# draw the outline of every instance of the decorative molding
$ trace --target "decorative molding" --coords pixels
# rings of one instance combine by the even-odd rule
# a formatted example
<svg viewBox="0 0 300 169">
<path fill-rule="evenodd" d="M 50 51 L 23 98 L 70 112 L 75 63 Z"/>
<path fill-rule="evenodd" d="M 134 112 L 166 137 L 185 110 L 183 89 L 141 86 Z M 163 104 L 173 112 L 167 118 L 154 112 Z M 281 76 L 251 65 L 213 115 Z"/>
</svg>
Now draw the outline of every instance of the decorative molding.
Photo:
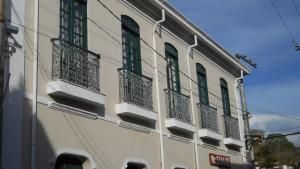
<svg viewBox="0 0 300 169">
<path fill-rule="evenodd" d="M 57 102 L 52 102 L 50 101 L 48 105 L 49 108 L 51 109 L 58 110 L 64 112 L 65 112 L 76 115 L 89 118 L 92 119 L 98 119 L 100 116 L 98 114 L 91 112 L 76 108 L 62 104 L 56 103 Z"/>
<path fill-rule="evenodd" d="M 149 134 L 151 133 L 151 128 L 149 128 L 135 124 L 127 122 L 121 121 L 120 120 L 119 125 L 120 127 L 136 131 Z"/>
<path fill-rule="evenodd" d="M 50 101 L 50 99 L 44 96 L 38 95 L 37 98 L 37 102 L 44 105 L 48 105 L 48 104 Z M 32 97 L 33 94 L 32 93 L 28 93 L 26 92 L 24 96 L 25 99 L 28 99 L 32 101 L 33 99 L 33 95 Z"/>
<path fill-rule="evenodd" d="M 100 119 L 105 121 L 110 122 L 114 124 L 117 124 L 117 126 L 120 122 L 121 121 L 113 116 L 105 115 L 105 117 L 103 118 L 101 117 Z"/>
<path fill-rule="evenodd" d="M 208 149 L 215 150 L 219 150 L 221 149 L 217 146 L 212 145 L 205 143 L 203 143 L 202 147 Z"/>
<path fill-rule="evenodd" d="M 186 143 L 192 143 L 192 140 L 184 137 L 176 136 L 178 135 L 169 134 L 168 137 L 169 139 L 181 142 Z"/>
<path fill-rule="evenodd" d="M 242 155 L 242 153 L 240 152 L 228 149 L 227 148 L 226 152 L 233 155 Z"/>
</svg>

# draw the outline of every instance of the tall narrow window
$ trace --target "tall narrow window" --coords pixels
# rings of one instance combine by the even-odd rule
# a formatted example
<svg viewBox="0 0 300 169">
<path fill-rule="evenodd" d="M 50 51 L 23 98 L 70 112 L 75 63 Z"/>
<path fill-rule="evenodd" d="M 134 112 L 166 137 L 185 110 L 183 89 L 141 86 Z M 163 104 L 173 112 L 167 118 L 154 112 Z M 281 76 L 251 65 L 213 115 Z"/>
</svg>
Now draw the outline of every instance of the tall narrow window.
<svg viewBox="0 0 300 169">
<path fill-rule="evenodd" d="M 178 53 L 175 47 L 169 43 L 165 43 L 165 53 L 167 61 L 167 65 L 166 69 L 167 75 L 167 81 L 168 89 L 172 90 L 179 93 L 181 92 L 180 85 L 179 64 L 178 66 Z"/>
<path fill-rule="evenodd" d="M 207 84 L 206 70 L 205 69 L 201 64 L 197 63 L 196 66 L 197 77 L 198 85 L 199 99 L 200 103 L 205 105 L 209 105 L 208 91 Z"/>
<path fill-rule="evenodd" d="M 82 162 L 81 160 L 75 157 L 69 156 L 61 156 L 56 160 L 55 169 L 83 169 Z"/>
<path fill-rule="evenodd" d="M 230 103 L 228 88 L 227 83 L 224 79 L 220 79 L 221 89 L 222 98 L 223 106 L 223 111 L 225 116 L 231 116 Z"/>
<path fill-rule="evenodd" d="M 61 0 L 60 11 L 60 38 L 68 42 L 81 47 L 83 48 L 87 48 L 87 7 L 86 0 Z"/>
<path fill-rule="evenodd" d="M 121 17 L 122 23 L 122 43 L 123 63 L 123 67 L 135 73 L 140 74 L 142 73 L 141 64 L 140 44 L 140 40 L 139 38 L 140 34 L 138 25 L 134 20 L 127 16 L 122 15 Z"/>
</svg>

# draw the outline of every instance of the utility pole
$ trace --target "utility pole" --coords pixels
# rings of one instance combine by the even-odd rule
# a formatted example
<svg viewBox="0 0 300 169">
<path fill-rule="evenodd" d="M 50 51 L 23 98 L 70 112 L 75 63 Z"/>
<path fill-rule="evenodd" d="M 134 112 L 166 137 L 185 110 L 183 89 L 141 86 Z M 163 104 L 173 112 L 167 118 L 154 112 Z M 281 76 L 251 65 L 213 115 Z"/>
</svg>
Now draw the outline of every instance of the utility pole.
<svg viewBox="0 0 300 169">
<path fill-rule="evenodd" d="M 254 156 L 253 152 L 250 147 L 251 146 L 252 138 L 251 136 L 250 138 L 250 126 L 249 122 L 250 114 L 247 110 L 246 98 L 245 96 L 243 80 L 242 79 L 239 85 L 239 88 L 241 96 L 242 105 L 243 117 L 244 127 L 245 135 L 245 139 L 246 149 L 248 152 L 249 163 L 251 164 L 251 168 L 254 168 Z"/>
<path fill-rule="evenodd" d="M 245 94 L 244 87 L 243 79 L 241 79 L 238 88 L 239 88 L 242 106 L 242 113 L 244 126 L 246 150 L 248 151 L 248 161 L 250 164 L 250 168 L 253 169 L 254 167 L 254 154 L 252 149 L 251 151 L 252 138 L 250 135 L 250 126 L 249 122 L 250 114 L 247 109 L 246 98 Z M 241 63 L 241 60 L 248 64 L 249 65 L 254 68 L 257 68 L 257 63 L 255 62 L 251 59 L 247 58 L 247 56 L 243 54 L 236 54 L 235 56 Z"/>
</svg>

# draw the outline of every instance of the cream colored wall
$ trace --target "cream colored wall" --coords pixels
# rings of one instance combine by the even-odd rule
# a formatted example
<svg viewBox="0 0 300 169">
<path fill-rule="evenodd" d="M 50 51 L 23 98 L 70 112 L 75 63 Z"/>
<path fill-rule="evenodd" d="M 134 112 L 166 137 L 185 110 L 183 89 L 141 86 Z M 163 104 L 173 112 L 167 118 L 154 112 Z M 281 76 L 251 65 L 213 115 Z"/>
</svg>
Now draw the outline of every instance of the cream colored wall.
<svg viewBox="0 0 300 169">
<path fill-rule="evenodd" d="M 145 160 L 149 163 L 151 169 L 160 169 L 159 142 L 158 133 L 152 133 L 148 134 L 121 128 L 116 124 L 101 120 L 102 119 L 94 120 L 76 116 L 50 109 L 45 105 L 39 103 L 38 110 L 38 150 L 37 154 L 38 168 L 42 168 L 49 169 L 54 167 L 49 164 L 57 150 L 63 148 L 72 148 L 86 151 L 92 155 L 96 162 L 99 169 L 120 169 L 127 158 L 134 158 Z M 121 33 L 121 23 L 116 19 L 96 1 L 88 0 L 88 49 L 93 52 L 101 54 L 100 67 L 100 87 L 101 93 L 106 94 L 105 115 L 114 117 L 119 120 L 121 119 L 115 114 L 115 104 L 119 103 L 119 79 L 117 68 L 122 68 Z M 39 68 L 38 79 L 38 95 L 51 99 L 46 92 L 47 82 L 51 81 L 52 57 L 52 46 L 50 39 L 59 37 L 59 0 L 40 0 Z M 227 81 L 229 88 L 229 93 L 232 105 L 235 105 L 234 81 L 234 77 L 217 68 L 216 65 L 210 62 L 202 55 L 194 52 L 194 58 L 190 59 L 192 76 L 193 80 L 197 82 L 195 64 L 200 63 L 207 69 L 208 87 L 209 91 L 221 97 L 219 78 L 222 77 Z M 193 143 L 185 143 L 169 139 L 167 136 L 164 136 L 166 168 L 170 168 L 175 165 L 185 166 L 190 169 L 195 168 Z M 141 16 L 138 12 L 126 7 L 117 0 L 101 0 L 119 17 L 123 14 L 131 17 L 139 24 L 140 28 L 141 36 L 148 44 L 152 45 L 152 36 L 153 22 Z M 179 68 L 187 74 L 186 59 L 187 45 L 163 29 L 161 37 L 156 36 L 158 52 L 164 55 L 164 43 L 169 42 L 177 48 L 179 56 Z M 154 79 L 153 52 L 145 43 L 141 42 L 141 49 L 143 74 Z M 159 56 L 158 62 L 160 74 L 159 77 L 163 125 L 166 118 L 165 95 L 163 90 L 167 88 L 166 77 L 166 61 Z M 32 83 L 32 54 L 29 49 L 33 47 L 32 38 L 33 31 L 29 31 L 27 50 L 26 70 L 26 92 L 31 93 Z M 207 158 L 210 150 L 199 145 L 199 149 L 201 168 L 215 168 L 209 166 Z M 218 109 L 220 131 L 223 131 L 222 113 L 222 102 L 210 95 L 210 103 L 216 104 Z M 27 0 L 28 7 L 26 19 L 29 28 L 33 26 L 33 0 Z M 242 164 L 241 155 L 228 154 L 222 150 L 216 150 L 216 154 L 224 154 L 231 157 L 233 161 L 238 164 Z M 188 78 L 181 74 L 180 77 L 182 88 L 182 93 L 189 95 L 188 88 Z M 157 111 L 156 89 L 153 83 L 153 95 L 154 111 Z M 197 86 L 193 82 L 193 87 L 195 95 L 193 102 L 194 104 L 198 103 Z M 115 41 L 96 25 L 98 25 L 116 39 Z M 196 114 L 196 126 L 198 126 L 198 110 L 195 106 Z M 164 125 L 163 129 L 166 134 L 171 134 Z M 232 115 L 236 115 L 233 107 L 231 107 Z M 224 149 L 224 145 L 221 143 L 220 147 Z"/>
</svg>

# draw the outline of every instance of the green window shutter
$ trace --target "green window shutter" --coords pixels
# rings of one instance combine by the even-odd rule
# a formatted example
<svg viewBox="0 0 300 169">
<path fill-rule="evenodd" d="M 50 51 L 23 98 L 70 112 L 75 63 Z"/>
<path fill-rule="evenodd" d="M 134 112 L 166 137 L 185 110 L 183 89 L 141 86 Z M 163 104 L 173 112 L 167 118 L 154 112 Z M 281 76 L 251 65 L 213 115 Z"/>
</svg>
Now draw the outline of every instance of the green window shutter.
<svg viewBox="0 0 300 169">
<path fill-rule="evenodd" d="M 140 36 L 139 27 L 137 23 L 132 19 L 127 16 L 123 15 L 121 16 L 122 24 L 122 43 L 123 63 L 123 67 L 133 72 L 138 74 L 142 74 L 141 60 L 140 41 Z"/>
<path fill-rule="evenodd" d="M 221 89 L 222 98 L 223 108 L 224 115 L 229 116 L 231 116 L 230 103 L 228 88 L 227 83 L 224 79 L 220 79 Z"/>
<path fill-rule="evenodd" d="M 205 105 L 209 105 L 208 89 L 207 84 L 206 70 L 205 69 L 201 64 L 197 63 L 196 65 L 197 77 L 198 85 L 199 99 L 200 103 Z"/>
<path fill-rule="evenodd" d="M 174 46 L 169 43 L 165 43 L 165 53 L 167 61 L 167 65 L 166 69 L 167 75 L 167 81 L 168 89 L 181 93 L 180 80 L 179 67 L 178 58 L 178 54 L 177 50 Z"/>
<path fill-rule="evenodd" d="M 87 6 L 86 1 L 80 0 L 61 0 L 60 3 L 60 38 L 83 48 L 87 48 Z"/>
</svg>

